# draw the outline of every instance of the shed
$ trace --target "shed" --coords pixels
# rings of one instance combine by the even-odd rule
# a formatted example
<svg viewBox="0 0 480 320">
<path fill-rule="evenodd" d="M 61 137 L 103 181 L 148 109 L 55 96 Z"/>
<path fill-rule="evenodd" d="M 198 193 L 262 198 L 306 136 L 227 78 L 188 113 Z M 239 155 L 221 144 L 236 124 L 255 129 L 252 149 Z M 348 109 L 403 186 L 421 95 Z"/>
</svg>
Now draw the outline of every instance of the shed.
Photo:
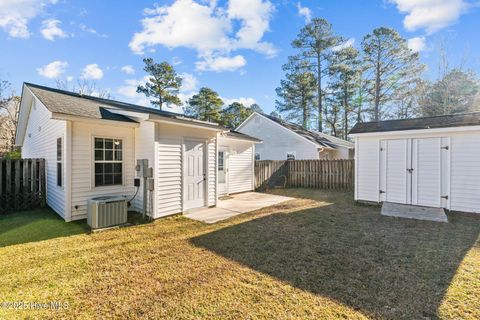
<svg viewBox="0 0 480 320">
<path fill-rule="evenodd" d="M 355 140 L 355 200 L 374 202 L 390 202 L 431 207 L 441 207 L 449 210 L 480 213 L 480 112 L 411 119 L 359 123 L 349 132 Z"/>
</svg>

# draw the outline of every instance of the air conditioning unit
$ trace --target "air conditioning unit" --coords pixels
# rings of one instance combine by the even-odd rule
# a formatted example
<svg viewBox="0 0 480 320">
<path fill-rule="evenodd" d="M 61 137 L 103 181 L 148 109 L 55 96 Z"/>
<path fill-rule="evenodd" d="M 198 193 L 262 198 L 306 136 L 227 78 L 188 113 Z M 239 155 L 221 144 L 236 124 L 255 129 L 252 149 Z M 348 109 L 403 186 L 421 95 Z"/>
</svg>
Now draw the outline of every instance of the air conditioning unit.
<svg viewBox="0 0 480 320">
<path fill-rule="evenodd" d="M 104 228 L 123 224 L 127 222 L 127 200 L 125 197 L 113 196 L 105 196 L 94 198 L 88 200 L 87 218 L 87 222 L 92 229 Z"/>
</svg>

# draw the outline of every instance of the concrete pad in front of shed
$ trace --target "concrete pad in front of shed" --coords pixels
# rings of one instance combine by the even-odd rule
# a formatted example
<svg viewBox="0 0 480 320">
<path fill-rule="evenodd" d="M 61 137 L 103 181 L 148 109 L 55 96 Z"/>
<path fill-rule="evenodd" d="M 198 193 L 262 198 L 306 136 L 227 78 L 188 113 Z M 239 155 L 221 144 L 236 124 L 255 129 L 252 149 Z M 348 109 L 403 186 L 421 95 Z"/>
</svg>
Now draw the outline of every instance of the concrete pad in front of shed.
<svg viewBox="0 0 480 320">
<path fill-rule="evenodd" d="M 219 199 L 216 207 L 210 208 L 201 208 L 190 210 L 184 215 L 191 219 L 211 224 L 233 217 L 240 214 L 253 211 L 281 203 L 286 201 L 293 200 L 294 198 L 254 192 L 248 192 L 246 193 L 238 194 L 228 197 L 223 200 Z"/>
<path fill-rule="evenodd" d="M 405 218 L 421 220 L 433 221 L 440 222 L 448 222 L 448 219 L 443 208 L 437 208 L 400 204 L 388 202 L 384 202 L 382 207 L 381 214 L 387 216 Z"/>
</svg>

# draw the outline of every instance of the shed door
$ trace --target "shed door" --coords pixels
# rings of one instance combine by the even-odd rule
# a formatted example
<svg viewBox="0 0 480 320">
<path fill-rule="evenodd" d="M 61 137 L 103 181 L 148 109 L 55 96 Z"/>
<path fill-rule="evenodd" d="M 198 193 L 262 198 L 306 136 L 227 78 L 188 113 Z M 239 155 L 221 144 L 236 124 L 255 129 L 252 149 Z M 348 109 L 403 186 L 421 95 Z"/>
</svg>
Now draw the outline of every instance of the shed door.
<svg viewBox="0 0 480 320">
<path fill-rule="evenodd" d="M 204 154 L 205 146 L 204 142 L 192 140 L 185 140 L 184 167 L 183 169 L 184 173 L 184 210 L 201 207 L 205 206 L 205 175 L 204 160 L 205 156 Z"/>
<path fill-rule="evenodd" d="M 382 179 L 381 184 L 385 190 L 381 190 L 383 201 L 399 203 L 405 204 L 410 202 L 410 189 L 408 169 L 409 167 L 409 154 L 408 150 L 410 142 L 408 139 L 400 139 L 396 140 L 386 140 L 382 141 L 382 154 L 381 159 Z"/>
<path fill-rule="evenodd" d="M 441 138 L 426 138 L 422 139 L 412 139 L 412 204 L 417 205 L 435 207 L 441 207 L 441 198 L 442 176 L 441 172 L 442 168 L 441 161 L 442 157 L 441 153 L 442 147 L 441 142 Z"/>
</svg>

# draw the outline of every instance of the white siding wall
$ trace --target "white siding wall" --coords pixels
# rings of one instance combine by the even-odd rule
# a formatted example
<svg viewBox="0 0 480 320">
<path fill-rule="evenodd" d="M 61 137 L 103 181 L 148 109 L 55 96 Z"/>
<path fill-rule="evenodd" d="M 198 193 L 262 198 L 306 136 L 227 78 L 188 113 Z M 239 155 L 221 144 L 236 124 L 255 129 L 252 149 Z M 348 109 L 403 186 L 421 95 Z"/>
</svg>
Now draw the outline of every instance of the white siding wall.
<svg viewBox="0 0 480 320">
<path fill-rule="evenodd" d="M 212 131 L 160 123 L 156 125 L 156 136 L 155 140 L 157 159 L 157 179 L 156 186 L 157 210 L 155 218 L 180 213 L 183 211 L 182 201 L 183 201 L 182 181 L 183 165 L 182 153 L 184 140 L 189 138 L 204 139 L 207 144 L 207 152 L 208 160 L 207 172 L 208 176 L 206 190 L 207 190 L 208 198 L 205 205 L 211 205 L 215 200 L 215 190 L 216 186 L 214 174 L 216 175 L 215 164 L 212 169 L 212 162 L 215 162 L 216 153 L 214 149 L 216 133 Z"/>
<path fill-rule="evenodd" d="M 354 155 L 350 153 L 348 148 L 339 147 L 336 149 L 331 150 L 327 149 L 323 150 L 320 154 L 320 159 L 327 159 L 331 160 L 340 159 L 352 159 Z"/>
<path fill-rule="evenodd" d="M 296 159 L 319 159 L 318 147 L 301 137 L 285 128 L 262 116 L 254 114 L 247 123 L 239 129 L 239 132 L 246 134 L 259 139 L 263 141 L 263 143 L 256 145 L 256 152 L 261 153 L 261 160 L 286 160 L 286 152 L 295 151 L 296 153 Z"/>
<path fill-rule="evenodd" d="M 120 195 L 133 196 L 135 189 L 133 185 L 133 180 L 135 176 L 135 167 L 134 128 L 129 128 L 106 124 L 99 125 L 80 122 L 73 122 L 72 127 L 72 203 L 72 220 L 82 219 L 86 218 L 86 212 L 87 200 L 90 198 L 107 195 Z M 102 137 L 119 138 L 123 140 L 124 147 L 123 178 L 123 185 L 116 186 L 94 187 L 93 164 L 93 137 Z"/>
<path fill-rule="evenodd" d="M 451 210 L 463 211 L 480 213 L 480 133 L 466 135 L 454 135 L 451 139 L 451 181 L 450 202 Z"/>
<path fill-rule="evenodd" d="M 356 200 L 377 201 L 379 200 L 379 155 L 379 139 L 375 138 L 357 138 L 356 153 L 356 179 L 355 183 L 356 187 Z"/>
<path fill-rule="evenodd" d="M 141 125 L 137 128 L 135 128 L 135 156 L 134 163 L 136 166 L 136 159 L 148 159 L 149 167 L 155 168 L 155 146 L 154 142 L 155 136 L 155 123 L 146 121 L 139 121 Z M 143 210 L 143 179 L 141 179 L 141 184 L 138 193 L 133 202 L 135 209 L 140 212 Z M 154 169 L 154 179 L 156 179 L 155 173 L 156 173 Z M 153 208 L 156 208 L 155 204 L 153 204 Z M 152 197 L 155 199 L 155 195 Z"/>
<path fill-rule="evenodd" d="M 55 120 L 51 119 L 51 114 L 39 100 L 35 98 L 35 103 L 30 113 L 24 142 L 22 148 L 22 158 L 44 158 L 46 161 L 46 171 L 47 203 L 51 208 L 61 216 L 65 218 L 65 192 L 63 187 L 57 187 L 56 164 L 57 156 L 56 152 L 57 142 L 57 138 L 63 138 L 63 151 L 65 151 L 65 142 L 66 122 L 61 120 Z M 65 178 L 65 163 L 63 166 L 64 176 Z M 66 158 L 64 153 L 63 159 Z"/>
<path fill-rule="evenodd" d="M 249 191 L 253 191 L 253 168 L 254 164 L 253 157 L 253 153 L 255 148 L 253 142 L 240 141 L 233 139 L 220 139 L 220 145 L 229 147 L 228 174 L 228 190 L 230 194 L 235 193 Z"/>
<path fill-rule="evenodd" d="M 217 155 L 216 144 L 216 138 L 208 140 L 207 149 L 208 154 L 207 155 L 208 159 L 207 164 L 207 172 L 208 182 L 207 191 L 208 193 L 207 197 L 208 201 L 208 206 L 212 206 L 216 205 L 216 176 L 217 172 L 216 167 L 216 159 Z"/>
</svg>

